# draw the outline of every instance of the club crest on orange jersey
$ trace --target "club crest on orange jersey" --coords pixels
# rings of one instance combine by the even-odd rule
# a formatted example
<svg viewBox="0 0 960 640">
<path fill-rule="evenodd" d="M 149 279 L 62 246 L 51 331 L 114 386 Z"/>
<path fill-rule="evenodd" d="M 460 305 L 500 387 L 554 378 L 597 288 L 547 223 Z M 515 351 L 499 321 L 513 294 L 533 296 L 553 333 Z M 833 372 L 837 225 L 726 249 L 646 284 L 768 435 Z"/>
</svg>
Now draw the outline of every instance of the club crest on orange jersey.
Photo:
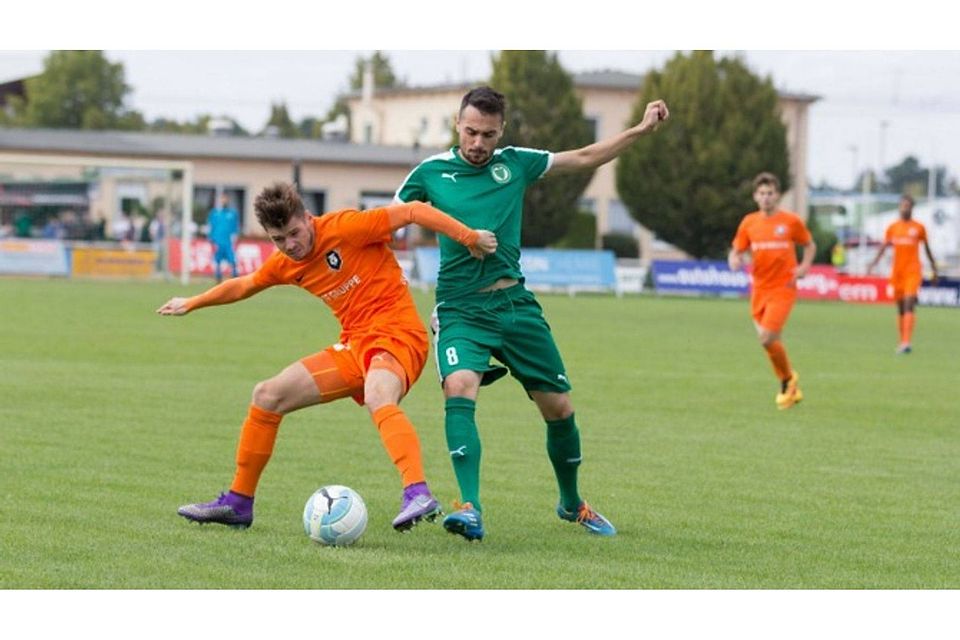
<svg viewBox="0 0 960 640">
<path fill-rule="evenodd" d="M 777 236 L 781 236 L 785 235 L 787 230 L 785 225 L 780 224 L 782 225 L 777 225 L 775 228 L 775 233 Z"/>
<path fill-rule="evenodd" d="M 329 268 L 334 271 L 339 271 L 342 266 L 342 260 L 340 255 L 337 250 L 332 250 L 327 252 L 325 258 Z"/>
</svg>

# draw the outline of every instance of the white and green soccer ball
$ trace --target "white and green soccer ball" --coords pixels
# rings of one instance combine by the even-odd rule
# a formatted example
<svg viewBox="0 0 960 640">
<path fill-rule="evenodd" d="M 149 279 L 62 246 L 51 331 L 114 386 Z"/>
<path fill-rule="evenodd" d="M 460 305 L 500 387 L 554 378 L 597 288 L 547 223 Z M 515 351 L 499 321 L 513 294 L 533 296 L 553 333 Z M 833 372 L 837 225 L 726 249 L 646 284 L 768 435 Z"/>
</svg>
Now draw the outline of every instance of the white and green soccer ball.
<svg viewBox="0 0 960 640">
<path fill-rule="evenodd" d="M 346 546 L 354 543 L 361 537 L 366 528 L 368 516 L 365 504 L 360 495 L 348 487 L 337 485 L 329 485 L 320 488 L 307 500 L 303 514 L 303 523 L 305 532 L 308 537 L 318 543 L 331 546 Z"/>
</svg>

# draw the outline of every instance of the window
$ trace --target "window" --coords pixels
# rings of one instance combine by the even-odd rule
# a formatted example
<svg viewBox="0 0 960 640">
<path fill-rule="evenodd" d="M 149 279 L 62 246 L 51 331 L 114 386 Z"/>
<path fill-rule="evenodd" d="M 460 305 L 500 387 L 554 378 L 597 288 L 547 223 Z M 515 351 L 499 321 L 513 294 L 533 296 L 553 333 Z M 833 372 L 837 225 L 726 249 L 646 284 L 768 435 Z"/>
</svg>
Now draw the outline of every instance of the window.
<svg viewBox="0 0 960 640">
<path fill-rule="evenodd" d="M 588 130 L 590 133 L 590 138 L 592 142 L 596 142 L 599 138 L 599 117 L 586 117 L 585 120 L 588 126 Z"/>
<path fill-rule="evenodd" d="M 321 190 L 302 190 L 301 195 L 306 209 L 316 215 L 322 215 L 325 211 L 325 191 Z"/>
<path fill-rule="evenodd" d="M 379 191 L 363 191 L 360 195 L 359 209 L 364 210 L 386 206 L 392 204 L 394 199 L 394 193 Z M 408 249 L 411 239 L 411 234 L 416 234 L 419 228 L 416 224 L 406 227 L 402 227 L 394 232 L 393 237 L 392 248 L 396 250 L 404 250 Z"/>
<path fill-rule="evenodd" d="M 364 191 L 360 193 L 359 209 L 363 210 L 390 205 L 393 201 L 394 197 L 394 193 L 390 192 L 376 191 Z"/>
</svg>

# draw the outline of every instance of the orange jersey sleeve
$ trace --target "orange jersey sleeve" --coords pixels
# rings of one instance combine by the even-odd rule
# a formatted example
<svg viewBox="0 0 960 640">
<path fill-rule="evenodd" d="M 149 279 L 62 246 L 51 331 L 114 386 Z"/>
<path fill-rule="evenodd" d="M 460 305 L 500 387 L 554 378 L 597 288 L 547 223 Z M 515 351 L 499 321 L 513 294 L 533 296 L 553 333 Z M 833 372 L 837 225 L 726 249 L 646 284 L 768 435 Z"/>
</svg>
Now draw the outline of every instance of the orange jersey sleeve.
<svg viewBox="0 0 960 640">
<path fill-rule="evenodd" d="M 747 217 L 746 215 L 739 225 L 734 239 L 732 245 L 735 250 L 741 252 L 746 251 L 750 248 L 750 243 L 748 231 L 750 215 L 754 215 L 750 213 Z"/>
<path fill-rule="evenodd" d="M 188 312 L 199 308 L 232 303 L 249 297 L 261 291 L 269 285 L 260 284 L 255 281 L 254 273 L 250 275 L 229 279 L 196 296 L 189 298 L 186 302 L 186 307 Z"/>
<path fill-rule="evenodd" d="M 812 235 L 802 219 L 798 216 L 793 216 L 793 220 L 792 225 L 793 229 L 792 240 L 798 245 L 803 246 L 808 244 L 813 240 Z"/>
<path fill-rule="evenodd" d="M 469 247 L 475 246 L 479 236 L 478 232 L 470 228 L 436 208 L 418 201 L 414 201 L 409 203 L 393 205 L 385 207 L 389 217 L 390 226 L 392 230 L 414 223 L 447 236 L 462 245 Z"/>
</svg>

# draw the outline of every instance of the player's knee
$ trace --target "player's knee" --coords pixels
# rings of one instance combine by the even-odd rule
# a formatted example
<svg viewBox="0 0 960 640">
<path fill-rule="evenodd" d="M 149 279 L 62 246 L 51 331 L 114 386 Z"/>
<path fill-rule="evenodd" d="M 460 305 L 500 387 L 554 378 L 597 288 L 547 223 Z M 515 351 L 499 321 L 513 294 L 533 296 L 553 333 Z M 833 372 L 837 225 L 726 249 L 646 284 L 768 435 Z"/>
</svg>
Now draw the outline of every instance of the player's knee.
<svg viewBox="0 0 960 640">
<path fill-rule="evenodd" d="M 761 330 L 758 335 L 759 342 L 765 349 L 769 347 L 775 343 L 779 338 L 779 334 L 765 330 Z"/>
<path fill-rule="evenodd" d="M 371 413 L 386 405 L 399 403 L 400 398 L 396 389 L 392 388 L 388 385 L 377 383 L 367 383 L 364 388 L 364 405 Z"/>
<path fill-rule="evenodd" d="M 273 412 L 282 413 L 282 397 L 278 385 L 272 380 L 266 380 L 256 384 L 253 390 L 251 402 L 256 406 L 262 409 Z"/>
<path fill-rule="evenodd" d="M 475 399 L 478 393 L 479 387 L 480 377 L 472 372 L 456 372 L 444 378 L 443 385 L 445 397 L 462 397 Z"/>
<path fill-rule="evenodd" d="M 575 412 L 569 394 L 565 393 L 561 394 L 556 394 L 552 393 L 543 395 L 539 398 L 537 403 L 542 415 L 544 419 L 550 421 L 567 419 Z"/>
</svg>

